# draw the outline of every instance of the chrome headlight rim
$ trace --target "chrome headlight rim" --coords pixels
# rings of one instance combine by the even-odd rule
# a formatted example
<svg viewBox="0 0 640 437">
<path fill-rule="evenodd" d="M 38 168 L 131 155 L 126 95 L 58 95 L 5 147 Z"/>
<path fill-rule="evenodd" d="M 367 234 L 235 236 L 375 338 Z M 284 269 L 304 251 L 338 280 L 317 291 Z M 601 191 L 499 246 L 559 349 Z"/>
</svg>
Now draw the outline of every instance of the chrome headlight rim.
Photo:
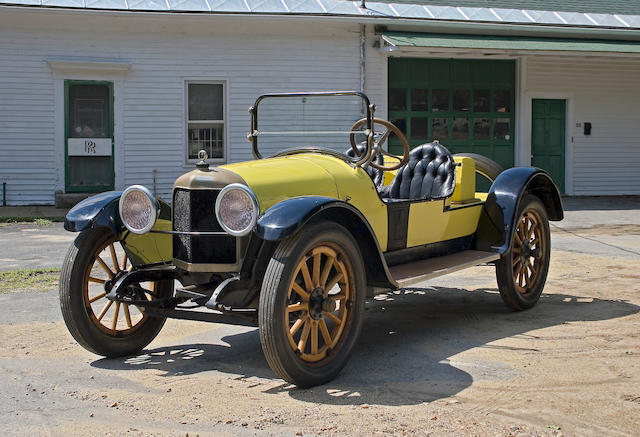
<svg viewBox="0 0 640 437">
<path fill-rule="evenodd" d="M 217 197 L 215 204 L 215 214 L 218 222 L 225 232 L 233 236 L 239 237 L 244 236 L 250 233 L 256 225 L 260 210 L 258 199 L 253 191 L 246 185 L 239 183 L 233 183 L 226 186 L 222 189 Z M 239 189 L 247 194 L 251 200 L 253 208 L 251 222 L 247 227 L 239 231 L 229 228 L 224 222 L 221 217 L 221 202 L 225 195 L 230 191 Z"/>
<path fill-rule="evenodd" d="M 128 187 L 123 191 L 119 201 L 118 209 L 119 209 L 120 218 L 125 227 L 131 232 L 137 234 L 144 234 L 150 231 L 156 223 L 160 210 L 157 201 L 149 189 L 141 185 L 133 185 Z M 131 227 L 129 223 L 126 222 L 123 215 L 123 204 L 128 194 L 133 191 L 140 191 L 148 198 L 152 211 L 150 215 L 151 219 L 145 227 L 141 229 Z"/>
</svg>

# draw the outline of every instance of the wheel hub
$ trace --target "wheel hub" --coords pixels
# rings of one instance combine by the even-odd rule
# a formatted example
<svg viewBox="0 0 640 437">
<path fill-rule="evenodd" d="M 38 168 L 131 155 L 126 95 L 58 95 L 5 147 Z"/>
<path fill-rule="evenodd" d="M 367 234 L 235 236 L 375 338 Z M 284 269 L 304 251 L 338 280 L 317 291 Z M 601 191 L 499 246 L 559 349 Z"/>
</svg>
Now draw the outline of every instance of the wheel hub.
<svg viewBox="0 0 640 437">
<path fill-rule="evenodd" d="M 315 320 L 319 320 L 322 316 L 323 311 L 325 311 L 326 301 L 329 301 L 325 297 L 324 289 L 319 287 L 310 292 L 309 303 L 309 314 L 311 318 Z"/>
</svg>

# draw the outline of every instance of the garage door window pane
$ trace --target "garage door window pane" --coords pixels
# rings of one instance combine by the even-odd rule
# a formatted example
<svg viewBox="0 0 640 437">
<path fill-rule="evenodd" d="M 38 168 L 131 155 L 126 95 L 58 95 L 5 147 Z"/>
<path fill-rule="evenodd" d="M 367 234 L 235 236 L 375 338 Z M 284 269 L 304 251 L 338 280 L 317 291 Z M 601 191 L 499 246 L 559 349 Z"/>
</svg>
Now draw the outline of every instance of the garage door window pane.
<svg viewBox="0 0 640 437">
<path fill-rule="evenodd" d="M 411 89 L 411 111 L 428 111 L 428 89 Z"/>
<path fill-rule="evenodd" d="M 494 104 L 495 112 L 507 113 L 511 111 L 510 104 L 510 91 L 499 90 L 494 92 Z"/>
<path fill-rule="evenodd" d="M 403 118 L 395 118 L 390 120 L 392 124 L 393 124 L 406 136 L 407 134 L 406 129 L 407 125 L 406 124 L 406 120 Z M 390 136 L 391 139 L 396 138 L 398 138 L 392 133 Z"/>
<path fill-rule="evenodd" d="M 454 118 L 452 125 L 452 138 L 455 140 L 467 140 L 469 137 L 469 118 Z"/>
<path fill-rule="evenodd" d="M 402 111 L 406 110 L 406 94 L 407 90 L 403 88 L 393 88 L 389 90 L 389 110 L 397 110 Z"/>
<path fill-rule="evenodd" d="M 427 135 L 428 119 L 423 117 L 413 117 L 411 120 L 411 139 L 426 139 Z"/>
<path fill-rule="evenodd" d="M 449 110 L 449 94 L 448 90 L 432 90 L 432 111 L 436 112 L 447 111 Z"/>
<path fill-rule="evenodd" d="M 222 84 L 189 84 L 188 88 L 189 96 L 189 112 L 188 116 L 189 120 L 223 120 L 223 97 Z"/>
<path fill-rule="evenodd" d="M 432 118 L 432 135 L 433 139 L 437 139 L 441 141 L 448 139 L 448 118 Z"/>
<path fill-rule="evenodd" d="M 478 140 L 489 140 L 489 120 L 486 118 L 475 118 L 473 122 L 473 139 Z"/>
<path fill-rule="evenodd" d="M 470 97 L 471 95 L 470 90 L 455 90 L 453 94 L 453 111 L 470 111 Z"/>
<path fill-rule="evenodd" d="M 490 92 L 487 90 L 474 90 L 474 112 L 490 112 Z"/>
<path fill-rule="evenodd" d="M 506 118 L 498 118 L 494 120 L 494 125 L 493 138 L 497 140 L 510 140 L 511 137 L 510 132 L 510 119 Z"/>
</svg>

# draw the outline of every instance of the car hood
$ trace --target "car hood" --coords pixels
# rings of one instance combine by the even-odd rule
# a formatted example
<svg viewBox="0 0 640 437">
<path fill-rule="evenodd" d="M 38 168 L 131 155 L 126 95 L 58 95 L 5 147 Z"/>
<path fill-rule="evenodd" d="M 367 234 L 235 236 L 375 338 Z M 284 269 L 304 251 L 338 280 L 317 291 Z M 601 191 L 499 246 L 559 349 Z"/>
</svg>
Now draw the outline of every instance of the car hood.
<svg viewBox="0 0 640 437">
<path fill-rule="evenodd" d="M 275 204 L 286 199 L 306 195 L 314 195 L 339 198 L 337 186 L 331 171 L 324 164 L 327 158 L 314 154 L 299 154 L 238 163 L 221 166 L 220 168 L 236 174 L 243 179 L 245 184 L 251 188 L 258 199 L 262 213 Z M 341 164 L 349 168 L 348 164 L 342 162 Z M 335 158 L 329 158 L 334 161 L 339 161 Z"/>
</svg>

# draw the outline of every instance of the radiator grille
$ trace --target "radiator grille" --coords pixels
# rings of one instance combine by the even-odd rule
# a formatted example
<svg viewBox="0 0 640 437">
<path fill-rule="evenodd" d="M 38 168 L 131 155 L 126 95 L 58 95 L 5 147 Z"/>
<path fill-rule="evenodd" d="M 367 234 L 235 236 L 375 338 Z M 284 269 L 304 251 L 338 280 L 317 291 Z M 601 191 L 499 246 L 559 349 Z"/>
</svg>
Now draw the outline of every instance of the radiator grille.
<svg viewBox="0 0 640 437">
<path fill-rule="evenodd" d="M 215 202 L 220 190 L 189 190 L 177 188 L 174 192 L 173 199 L 173 227 L 175 231 L 188 232 L 192 231 L 207 232 L 219 232 L 223 231 L 216 218 L 214 210 Z M 174 258 L 190 263 L 211 263 L 232 264 L 236 263 L 236 238 L 229 235 L 199 236 L 194 235 L 173 235 L 173 254 Z"/>
</svg>

